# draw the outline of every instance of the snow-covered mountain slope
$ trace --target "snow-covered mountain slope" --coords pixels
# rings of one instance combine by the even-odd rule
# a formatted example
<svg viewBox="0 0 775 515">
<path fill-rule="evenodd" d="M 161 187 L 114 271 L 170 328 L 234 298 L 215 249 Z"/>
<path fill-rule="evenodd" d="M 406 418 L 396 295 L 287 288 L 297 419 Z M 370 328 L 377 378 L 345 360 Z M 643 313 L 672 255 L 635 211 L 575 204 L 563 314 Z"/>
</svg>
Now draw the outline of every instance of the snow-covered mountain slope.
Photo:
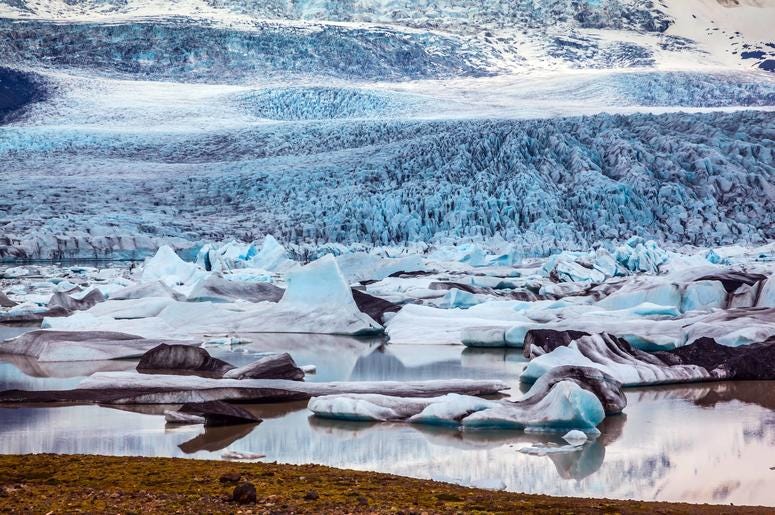
<svg viewBox="0 0 775 515">
<path fill-rule="evenodd" d="M 357 45 L 384 54 L 387 48 L 413 61 L 430 46 L 430 53 L 439 57 L 456 54 L 481 61 L 480 66 L 504 68 L 545 67 L 680 66 L 717 65 L 772 68 L 768 60 L 775 57 L 771 32 L 775 11 L 774 0 L 480 0 L 336 0 L 280 0 L 257 2 L 236 0 L 5 0 L 0 3 L 0 16 L 12 20 L 38 20 L 30 25 L 22 25 L 15 37 L 29 42 L 52 36 L 50 23 L 68 21 L 86 25 L 64 31 L 55 47 L 59 52 L 85 45 L 71 59 L 76 59 L 94 45 L 125 43 L 131 48 L 158 45 L 163 41 L 176 41 L 175 52 L 189 52 L 187 59 L 219 60 L 212 52 L 218 40 L 230 39 L 222 48 L 221 56 L 249 52 L 257 47 L 283 46 L 291 63 L 304 52 L 323 58 L 327 50 L 346 44 L 340 50 L 357 52 L 349 64 L 358 63 Z M 120 58 L 125 66 L 138 62 L 163 64 L 170 53 L 143 51 L 132 57 L 131 50 Z M 181 39 L 170 33 L 177 27 L 188 34 Z M 43 45 L 38 50 L 53 50 L 53 46 Z"/>
<path fill-rule="evenodd" d="M 641 234 L 667 244 L 761 243 L 773 239 L 775 75 L 765 72 L 774 45 L 767 30 L 775 12 L 775 0 L 712 1 L 560 0 L 327 0 L 170 0 L 0 0 L 0 257 L 130 257 L 152 251 L 165 241 L 178 245 L 234 237 L 250 240 L 270 232 L 285 242 L 312 245 L 334 243 L 377 245 L 457 239 L 506 239 L 523 244 L 526 253 L 543 253 Z"/>
</svg>

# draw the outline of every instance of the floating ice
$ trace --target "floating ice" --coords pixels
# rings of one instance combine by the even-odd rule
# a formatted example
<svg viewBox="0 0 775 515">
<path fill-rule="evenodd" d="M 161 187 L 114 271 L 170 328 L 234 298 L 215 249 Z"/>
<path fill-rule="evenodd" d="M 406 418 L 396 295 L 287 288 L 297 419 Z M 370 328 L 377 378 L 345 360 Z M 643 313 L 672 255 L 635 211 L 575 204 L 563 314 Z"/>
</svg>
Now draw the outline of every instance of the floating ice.
<svg viewBox="0 0 775 515">
<path fill-rule="evenodd" d="M 583 430 L 592 430 L 606 417 L 602 405 L 596 396 L 573 382 L 562 381 L 553 385 L 542 395 L 537 395 L 520 402 L 492 401 L 464 395 L 449 394 L 442 397 L 419 399 L 410 399 L 378 395 L 331 395 L 311 399 L 307 407 L 317 416 L 348 420 L 375 421 L 404 421 L 421 424 L 462 426 L 471 429 L 511 429 L 556 430 L 576 428 Z"/>
<path fill-rule="evenodd" d="M 600 334 L 578 338 L 565 347 L 559 347 L 530 361 L 520 377 L 521 381 L 529 383 L 534 382 L 553 368 L 566 365 L 596 368 L 608 374 L 626 386 L 634 386 L 648 384 L 690 382 L 708 379 L 711 375 L 704 368 L 691 365 L 669 366 L 654 356 L 630 347 L 627 343 L 605 334 Z"/>
<path fill-rule="evenodd" d="M 577 430 L 571 430 L 562 437 L 565 441 L 572 445 L 577 446 L 582 445 L 588 441 L 588 436 L 584 432 Z"/>
</svg>

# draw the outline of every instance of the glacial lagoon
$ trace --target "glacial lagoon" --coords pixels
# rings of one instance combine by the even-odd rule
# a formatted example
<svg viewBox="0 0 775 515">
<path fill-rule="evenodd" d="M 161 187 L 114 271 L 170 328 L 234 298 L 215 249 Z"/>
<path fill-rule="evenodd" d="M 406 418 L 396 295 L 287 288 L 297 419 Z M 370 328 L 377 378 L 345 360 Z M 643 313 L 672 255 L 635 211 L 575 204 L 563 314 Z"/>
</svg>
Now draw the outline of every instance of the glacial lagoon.
<svg viewBox="0 0 775 515">
<path fill-rule="evenodd" d="M 629 403 L 623 415 L 608 417 L 599 428 L 602 435 L 575 452 L 534 456 L 521 453 L 519 449 L 537 443 L 562 445 L 561 434 L 526 434 L 520 431 L 466 431 L 408 424 L 335 421 L 316 418 L 306 409 L 307 401 L 243 406 L 264 421 L 259 424 L 226 427 L 172 426 L 166 424 L 162 413 L 171 406 L 24 406 L 0 408 L 0 453 L 75 453 L 138 456 L 164 456 L 219 460 L 226 450 L 264 454 L 263 460 L 297 464 L 315 463 L 344 468 L 377 471 L 457 483 L 502 488 L 512 491 L 567 496 L 582 496 L 724 504 L 755 504 L 775 506 L 775 455 L 775 399 L 770 382 L 744 381 L 625 389 Z M 527 362 L 519 349 L 474 349 L 448 345 L 392 345 L 378 338 L 368 339 L 323 335 L 251 334 L 252 343 L 208 349 L 212 355 L 240 366 L 267 352 L 288 350 L 298 364 L 316 364 L 317 374 L 308 375 L 306 381 L 420 380 L 458 378 L 501 379 L 511 385 L 510 397 L 522 397 L 518 377 Z M 26 358 L 0 356 L 0 389 L 69 389 L 95 371 L 133 370 L 136 360 L 82 363 L 38 363 Z M 0 327 L 4 339 L 23 332 L 31 327 Z"/>
</svg>

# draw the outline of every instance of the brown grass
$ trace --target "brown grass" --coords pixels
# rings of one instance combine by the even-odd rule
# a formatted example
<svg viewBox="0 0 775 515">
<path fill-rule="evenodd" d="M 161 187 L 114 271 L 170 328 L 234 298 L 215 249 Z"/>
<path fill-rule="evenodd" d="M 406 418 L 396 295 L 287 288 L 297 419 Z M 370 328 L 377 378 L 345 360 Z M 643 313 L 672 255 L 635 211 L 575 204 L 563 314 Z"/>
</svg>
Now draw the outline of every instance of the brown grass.
<svg viewBox="0 0 775 515">
<path fill-rule="evenodd" d="M 314 465 L 248 464 L 184 459 L 61 455 L 0 455 L 0 512 L 9 513 L 190 513 L 482 513 L 678 513 L 743 513 L 750 514 L 775 513 L 775 509 L 660 503 L 553 497 L 481 490 L 384 474 L 337 469 Z M 257 488 L 257 503 L 244 507 L 229 500 L 236 483 L 224 483 L 219 479 L 226 474 L 237 474 Z"/>
</svg>

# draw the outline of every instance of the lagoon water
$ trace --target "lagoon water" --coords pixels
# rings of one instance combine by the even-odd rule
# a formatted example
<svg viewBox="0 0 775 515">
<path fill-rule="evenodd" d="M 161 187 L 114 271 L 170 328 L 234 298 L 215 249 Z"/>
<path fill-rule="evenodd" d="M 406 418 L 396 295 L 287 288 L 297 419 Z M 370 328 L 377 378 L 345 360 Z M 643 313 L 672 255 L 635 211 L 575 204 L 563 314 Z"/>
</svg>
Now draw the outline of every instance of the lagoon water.
<svg viewBox="0 0 775 515">
<path fill-rule="evenodd" d="M 83 453 L 220 459 L 226 450 L 266 454 L 265 460 L 287 463 L 318 463 L 337 467 L 377 471 L 468 484 L 503 484 L 510 491 L 564 495 L 727 504 L 758 504 L 775 506 L 775 384 L 766 382 L 737 382 L 627 389 L 628 405 L 623 416 L 610 417 L 601 425 L 602 436 L 574 453 L 534 456 L 519 453 L 519 449 L 532 443 L 562 443 L 558 435 L 532 435 L 511 431 L 462 431 L 408 425 L 329 421 L 312 417 L 304 402 L 246 406 L 264 421 L 257 425 L 204 429 L 200 426 L 166 426 L 162 413 L 169 406 L 29 406 L 0 408 L 0 453 Z M 517 379 L 526 362 L 519 351 L 465 349 L 459 346 L 388 345 L 381 341 L 330 336 L 261 334 L 251 336 L 252 344 L 208 349 L 213 355 L 237 365 L 253 361 L 260 353 L 287 349 L 299 364 L 316 364 L 318 373 L 307 376 L 309 381 L 463 378 L 498 378 L 510 383 L 514 399 L 523 395 Z M 0 389 L 69 389 L 94 371 L 133 369 L 135 361 L 116 361 L 93 363 L 46 364 L 0 356 Z M 29 328 L 5 328 L 1 336 L 6 338 Z"/>
</svg>

